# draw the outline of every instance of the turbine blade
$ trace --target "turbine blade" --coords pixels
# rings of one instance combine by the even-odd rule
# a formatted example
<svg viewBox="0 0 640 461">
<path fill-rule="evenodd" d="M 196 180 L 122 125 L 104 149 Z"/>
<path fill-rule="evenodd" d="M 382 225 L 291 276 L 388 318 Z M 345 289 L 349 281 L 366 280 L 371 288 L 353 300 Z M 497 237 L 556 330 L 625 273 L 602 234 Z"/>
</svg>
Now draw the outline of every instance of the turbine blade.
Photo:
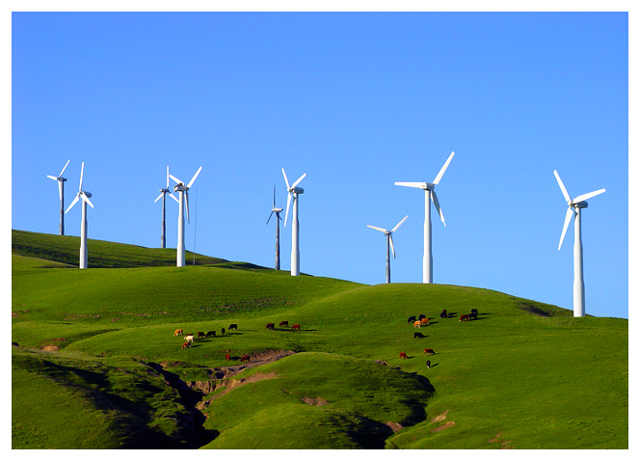
<svg viewBox="0 0 640 461">
<path fill-rule="evenodd" d="M 391 232 L 395 232 L 408 217 L 408 215 L 407 215 L 393 228 Z"/>
<path fill-rule="evenodd" d="M 290 187 L 295 188 L 297 186 L 306 175 L 306 173 L 304 174 L 294 182 L 294 184 Z"/>
<path fill-rule="evenodd" d="M 81 196 L 80 196 L 84 202 L 85 202 L 93 208 L 94 208 L 94 206 L 87 196 L 85 194 L 81 194 Z"/>
<path fill-rule="evenodd" d="M 570 206 L 567 211 L 565 220 L 561 237 L 558 248 L 559 251 L 560 249 L 562 244 L 570 222 L 572 215 L 575 213 L 572 207 Z"/>
<path fill-rule="evenodd" d="M 290 193 L 288 193 L 287 204 L 286 212 L 285 216 L 284 225 L 283 227 L 287 227 L 286 226 L 288 215 L 291 199 L 292 194 Z"/>
<path fill-rule="evenodd" d="M 84 162 L 82 162 L 81 174 L 80 178 L 79 191 L 82 191 L 83 177 L 84 166 Z"/>
<path fill-rule="evenodd" d="M 155 203 L 163 196 L 164 192 L 161 192 L 159 196 L 154 200 L 154 204 Z"/>
<path fill-rule="evenodd" d="M 396 185 L 408 187 L 421 188 L 426 187 L 426 183 L 422 182 L 395 182 L 394 184 Z"/>
<path fill-rule="evenodd" d="M 442 210 L 439 203 L 435 190 L 433 190 L 431 194 L 431 197 L 434 204 L 439 214 L 440 218 L 446 228 L 446 225 Z"/>
<path fill-rule="evenodd" d="M 62 176 L 68 165 L 70 161 L 70 159 L 69 159 L 60 173 L 59 177 L 63 177 Z"/>
<path fill-rule="evenodd" d="M 368 225 L 366 226 L 368 227 L 378 231 L 385 233 L 387 232 L 387 230 L 379 227 Z"/>
<path fill-rule="evenodd" d="M 79 197 L 77 194 L 76 196 L 65 212 L 65 214 L 68 213 L 71 208 L 78 202 L 79 198 Z"/>
<path fill-rule="evenodd" d="M 168 190 L 169 186 L 170 177 L 169 172 L 169 166 L 167 166 L 167 185 L 166 187 Z"/>
<path fill-rule="evenodd" d="M 179 199 L 174 196 L 171 192 L 167 193 L 178 203 L 179 203 Z"/>
<path fill-rule="evenodd" d="M 184 192 L 185 196 L 186 208 L 187 218 L 187 222 L 190 223 L 189 214 L 189 206 L 188 191 L 186 191 Z"/>
<path fill-rule="evenodd" d="M 57 177 L 49 175 L 47 175 L 47 177 L 53 180 L 56 180 L 57 182 L 58 178 Z"/>
<path fill-rule="evenodd" d="M 268 225 L 269 222 L 271 218 L 274 213 L 272 210 L 271 214 L 270 214 L 268 219 L 266 223 Z"/>
<path fill-rule="evenodd" d="M 282 171 L 287 188 L 287 190 L 288 192 L 291 188 L 288 181 L 284 168 L 282 168 Z M 285 220 L 286 222 L 286 217 Z"/>
<path fill-rule="evenodd" d="M 453 150 L 452 152 L 434 180 L 433 184 L 438 184 L 446 170 L 454 155 L 454 154 Z"/>
<path fill-rule="evenodd" d="M 396 257 L 395 250 L 394 248 L 392 235 L 389 235 L 389 241 L 392 253 L 394 260 Z"/>
<path fill-rule="evenodd" d="M 276 206 L 276 187 L 274 184 L 273 197 L 273 208 L 277 207 Z"/>
<path fill-rule="evenodd" d="M 588 200 L 588 199 L 601 194 L 605 192 L 607 190 L 603 189 L 599 189 L 601 190 L 596 191 L 586 194 L 581 195 L 577 197 L 573 200 L 575 204 L 576 203 Z"/>
<path fill-rule="evenodd" d="M 174 180 L 177 184 L 184 184 L 183 181 L 182 181 L 176 177 L 170 174 L 169 177 Z"/>
<path fill-rule="evenodd" d="M 570 203 L 571 199 L 565 187 L 556 170 L 554 170 L 554 174 L 563 194 L 563 195 L 568 203 Z"/>
<path fill-rule="evenodd" d="M 202 167 L 200 167 L 194 175 L 193 177 L 189 183 L 186 187 L 188 188 L 192 188 L 191 187 L 200 173 L 202 169 Z"/>
</svg>

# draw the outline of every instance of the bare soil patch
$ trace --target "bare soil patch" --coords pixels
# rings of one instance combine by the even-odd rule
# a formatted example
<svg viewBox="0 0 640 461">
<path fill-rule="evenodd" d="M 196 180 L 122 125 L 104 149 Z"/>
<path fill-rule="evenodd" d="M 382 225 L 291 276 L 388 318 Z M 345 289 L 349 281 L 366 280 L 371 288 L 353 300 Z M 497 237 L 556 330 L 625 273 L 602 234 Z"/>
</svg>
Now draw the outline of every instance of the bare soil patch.
<svg viewBox="0 0 640 461">
<path fill-rule="evenodd" d="M 451 427 L 455 425 L 455 423 L 456 422 L 450 421 L 445 424 L 436 428 L 431 430 L 432 433 L 438 432 L 447 428 Z"/>
<path fill-rule="evenodd" d="M 430 421 L 432 422 L 439 422 L 445 420 L 447 417 L 449 410 L 446 410 L 445 412 L 435 417 Z"/>
<path fill-rule="evenodd" d="M 309 397 L 305 397 L 302 399 L 306 404 L 314 406 L 322 406 L 327 405 L 328 401 L 322 397 L 318 397 L 314 399 Z"/>
</svg>

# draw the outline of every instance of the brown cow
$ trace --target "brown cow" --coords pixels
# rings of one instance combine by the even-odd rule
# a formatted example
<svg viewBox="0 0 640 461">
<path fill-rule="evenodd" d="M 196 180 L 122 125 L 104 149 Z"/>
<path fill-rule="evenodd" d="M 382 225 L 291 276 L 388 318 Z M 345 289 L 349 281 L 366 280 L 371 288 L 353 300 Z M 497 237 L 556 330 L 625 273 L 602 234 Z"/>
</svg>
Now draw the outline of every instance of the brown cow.
<svg viewBox="0 0 640 461">
<path fill-rule="evenodd" d="M 231 360 L 230 354 L 228 353 L 225 354 L 225 359 L 227 360 Z"/>
<path fill-rule="evenodd" d="M 429 319 L 427 318 L 423 318 L 421 321 L 421 325 L 429 325 Z"/>
<path fill-rule="evenodd" d="M 191 345 L 191 342 L 187 341 L 183 343 L 182 348 L 182 349 L 186 349 L 188 346 L 190 349 Z"/>
<path fill-rule="evenodd" d="M 400 352 L 399 357 L 401 358 L 408 359 L 407 354 L 404 352 Z"/>
<path fill-rule="evenodd" d="M 436 352 L 432 349 L 424 349 L 424 354 L 427 355 L 434 355 L 435 353 Z"/>
<path fill-rule="evenodd" d="M 279 325 L 279 327 L 285 326 L 286 328 L 288 325 L 288 321 L 281 321 Z"/>
<path fill-rule="evenodd" d="M 422 321 L 418 320 L 414 322 L 414 328 L 420 328 L 422 324 Z"/>
<path fill-rule="evenodd" d="M 291 330 L 296 330 L 300 331 L 300 325 L 298 324 L 294 324 L 291 328 Z"/>
<path fill-rule="evenodd" d="M 242 358 L 241 356 L 241 362 L 246 362 L 244 361 L 250 362 L 250 356 L 246 354 L 243 354 Z"/>
<path fill-rule="evenodd" d="M 176 329 L 174 333 L 174 337 L 179 335 L 182 336 L 183 334 L 183 329 Z"/>
<path fill-rule="evenodd" d="M 467 314 L 463 314 L 459 319 L 459 320 L 461 323 L 464 319 L 464 321 L 468 321 L 470 320 L 470 316 Z"/>
<path fill-rule="evenodd" d="M 273 323 L 269 323 L 266 325 L 266 329 L 273 330 L 274 330 L 275 326 L 275 324 Z"/>
<path fill-rule="evenodd" d="M 200 338 L 204 338 L 205 337 L 205 333 L 203 332 L 197 332 L 197 336 L 200 340 Z"/>
</svg>

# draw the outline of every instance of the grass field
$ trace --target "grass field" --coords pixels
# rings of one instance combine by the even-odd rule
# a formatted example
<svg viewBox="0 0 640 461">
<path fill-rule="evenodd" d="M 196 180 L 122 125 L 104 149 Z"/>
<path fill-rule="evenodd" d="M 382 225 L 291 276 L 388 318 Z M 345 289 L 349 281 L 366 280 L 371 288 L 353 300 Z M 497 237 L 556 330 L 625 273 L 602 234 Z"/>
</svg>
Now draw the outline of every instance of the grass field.
<svg viewBox="0 0 640 461">
<path fill-rule="evenodd" d="M 197 266 L 175 268 L 175 250 L 152 249 L 89 240 L 89 270 L 77 270 L 78 238 L 14 231 L 12 273 L 12 448 L 512 448 L 628 448 L 628 320 L 613 318 L 573 318 L 571 311 L 489 290 L 451 285 L 398 284 L 369 286 L 335 279 L 308 276 L 292 277 L 286 272 L 196 255 Z M 216 337 L 196 340 L 192 348 L 181 349 L 183 338 L 172 336 L 177 327 L 188 333 L 216 331 Z M 430 318 L 430 326 L 415 330 L 406 318 L 423 313 Z M 479 319 L 462 323 L 456 318 L 476 307 Z M 290 351 L 278 361 L 256 361 L 276 351 Z M 300 332 L 277 326 L 283 320 L 302 325 Z M 242 354 L 252 355 L 252 365 L 240 370 Z M 445 308 L 452 316 L 443 320 L 437 315 Z M 434 348 L 436 355 L 424 357 L 424 348 Z M 221 334 L 233 322 L 239 329 Z M 266 330 L 266 323 L 275 323 L 275 330 Z M 399 359 L 399 352 L 406 352 L 408 359 Z M 197 386 L 216 387 L 203 392 Z M 425 338 L 413 338 L 419 330 Z"/>
</svg>

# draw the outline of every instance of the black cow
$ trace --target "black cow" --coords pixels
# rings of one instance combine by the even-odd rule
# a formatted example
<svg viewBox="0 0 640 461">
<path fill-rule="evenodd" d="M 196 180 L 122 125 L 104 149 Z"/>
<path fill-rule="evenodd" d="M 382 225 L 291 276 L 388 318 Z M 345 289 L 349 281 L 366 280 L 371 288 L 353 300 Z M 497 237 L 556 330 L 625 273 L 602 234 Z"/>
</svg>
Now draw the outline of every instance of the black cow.
<svg viewBox="0 0 640 461">
<path fill-rule="evenodd" d="M 415 316 L 411 316 L 410 318 L 409 316 L 407 323 L 412 323 L 416 321 L 416 317 Z"/>
<path fill-rule="evenodd" d="M 237 324 L 231 324 L 228 329 L 229 331 L 233 329 L 237 330 L 238 327 Z"/>
<path fill-rule="evenodd" d="M 225 329 L 223 328 L 221 328 L 221 335 L 224 336 L 225 334 Z"/>
<path fill-rule="evenodd" d="M 445 308 L 441 313 L 440 316 L 440 318 L 447 318 L 447 312 Z"/>
<path fill-rule="evenodd" d="M 423 338 L 425 337 L 422 333 L 418 332 L 415 332 L 414 334 L 414 338 Z"/>
<path fill-rule="evenodd" d="M 422 320 L 422 319 L 426 318 L 426 315 L 422 314 L 421 313 L 418 317 L 418 320 Z"/>
<path fill-rule="evenodd" d="M 216 332 L 214 331 L 210 331 L 206 333 L 206 336 L 207 338 L 212 337 L 216 337 Z"/>
<path fill-rule="evenodd" d="M 431 367 L 431 363 L 430 360 L 427 360 L 426 363 L 427 368 L 429 369 Z"/>
</svg>

